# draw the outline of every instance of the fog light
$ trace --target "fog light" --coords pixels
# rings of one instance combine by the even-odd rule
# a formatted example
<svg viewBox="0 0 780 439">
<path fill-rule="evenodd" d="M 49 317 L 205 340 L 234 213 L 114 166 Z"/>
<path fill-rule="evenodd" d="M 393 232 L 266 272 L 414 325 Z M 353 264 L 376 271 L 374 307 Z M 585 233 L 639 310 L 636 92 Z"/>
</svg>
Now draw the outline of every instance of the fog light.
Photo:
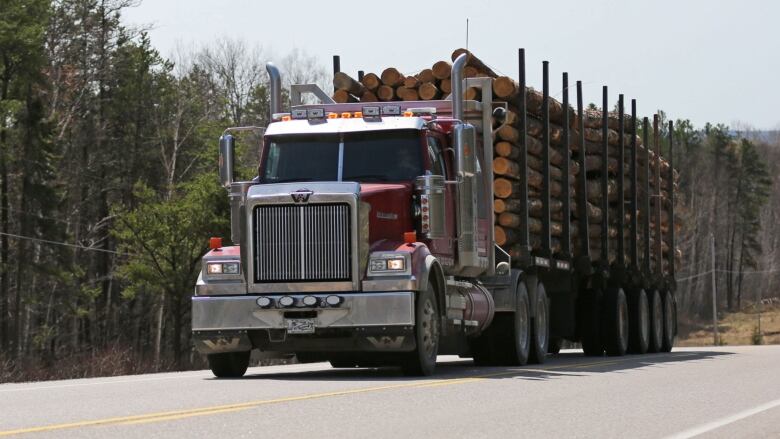
<svg viewBox="0 0 780 439">
<path fill-rule="evenodd" d="M 272 301 L 270 298 L 266 297 L 259 297 L 256 301 L 257 305 L 263 308 L 267 308 L 271 306 L 272 305 Z"/>
<path fill-rule="evenodd" d="M 305 296 L 302 301 L 305 306 L 310 306 L 308 307 L 315 306 L 317 303 L 317 298 L 313 296 Z"/>
<path fill-rule="evenodd" d="M 325 299 L 326 303 L 330 306 L 337 306 L 341 303 L 342 299 L 341 297 L 333 295 L 330 295 Z"/>
<path fill-rule="evenodd" d="M 294 300 L 292 297 L 288 296 L 283 296 L 285 297 L 280 298 L 278 302 L 282 307 L 289 307 L 293 305 L 294 304 Z"/>
</svg>

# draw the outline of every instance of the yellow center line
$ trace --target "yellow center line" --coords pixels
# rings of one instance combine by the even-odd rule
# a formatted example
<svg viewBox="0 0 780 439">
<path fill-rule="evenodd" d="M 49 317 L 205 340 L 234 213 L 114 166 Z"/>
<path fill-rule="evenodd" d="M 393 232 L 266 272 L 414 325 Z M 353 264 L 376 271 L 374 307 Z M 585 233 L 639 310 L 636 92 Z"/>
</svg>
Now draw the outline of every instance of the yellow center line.
<svg viewBox="0 0 780 439">
<path fill-rule="evenodd" d="M 532 369 L 521 369 L 457 378 L 430 380 L 399 384 L 351 389 L 337 391 L 246 402 L 191 409 L 151 413 L 139 415 L 125 416 L 25 428 L 12 430 L 0 431 L 0 437 L 5 436 L 62 430 L 83 427 L 113 425 L 127 425 L 174 420 L 192 417 L 234 412 L 266 405 L 326 398 L 396 389 L 432 387 L 465 384 L 502 376 L 519 375 L 525 372 L 546 371 L 568 368 L 583 368 L 622 363 L 630 360 L 615 360 L 568 364 Z"/>
</svg>

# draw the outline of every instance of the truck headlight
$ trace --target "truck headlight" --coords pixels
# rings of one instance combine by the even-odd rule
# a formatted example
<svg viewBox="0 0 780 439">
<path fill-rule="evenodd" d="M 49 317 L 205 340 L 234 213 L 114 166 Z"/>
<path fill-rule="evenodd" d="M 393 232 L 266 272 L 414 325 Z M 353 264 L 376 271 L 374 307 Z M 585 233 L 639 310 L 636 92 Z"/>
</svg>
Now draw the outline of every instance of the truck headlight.
<svg viewBox="0 0 780 439">
<path fill-rule="evenodd" d="M 369 261 L 369 273 L 378 275 L 399 274 L 406 274 L 408 267 L 407 258 L 408 260 L 408 255 L 395 253 L 379 253 L 375 254 L 372 254 Z"/>
<path fill-rule="evenodd" d="M 207 275 L 236 275 L 240 274 L 240 262 L 215 262 L 213 263 L 207 263 Z"/>
</svg>

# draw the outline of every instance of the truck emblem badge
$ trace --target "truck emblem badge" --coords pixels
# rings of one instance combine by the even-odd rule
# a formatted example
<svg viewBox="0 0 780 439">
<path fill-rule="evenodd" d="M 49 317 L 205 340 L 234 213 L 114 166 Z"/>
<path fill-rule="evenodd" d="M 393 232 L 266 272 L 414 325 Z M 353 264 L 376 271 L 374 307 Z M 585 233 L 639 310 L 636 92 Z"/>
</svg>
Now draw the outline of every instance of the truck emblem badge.
<svg viewBox="0 0 780 439">
<path fill-rule="evenodd" d="M 290 194 L 292 198 L 295 203 L 307 203 L 310 197 L 313 193 L 313 191 L 306 189 L 300 189 Z"/>
</svg>

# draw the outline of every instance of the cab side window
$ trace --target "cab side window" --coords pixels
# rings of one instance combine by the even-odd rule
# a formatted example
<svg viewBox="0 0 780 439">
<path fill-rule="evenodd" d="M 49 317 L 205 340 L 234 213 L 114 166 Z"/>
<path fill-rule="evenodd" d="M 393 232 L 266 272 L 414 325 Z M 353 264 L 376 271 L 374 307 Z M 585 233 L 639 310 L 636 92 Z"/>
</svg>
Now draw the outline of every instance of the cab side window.
<svg viewBox="0 0 780 439">
<path fill-rule="evenodd" d="M 427 137 L 428 148 L 428 152 L 430 159 L 431 167 L 431 171 L 433 175 L 439 175 L 447 177 L 442 153 L 440 144 L 438 139 L 432 136 Z"/>
</svg>

